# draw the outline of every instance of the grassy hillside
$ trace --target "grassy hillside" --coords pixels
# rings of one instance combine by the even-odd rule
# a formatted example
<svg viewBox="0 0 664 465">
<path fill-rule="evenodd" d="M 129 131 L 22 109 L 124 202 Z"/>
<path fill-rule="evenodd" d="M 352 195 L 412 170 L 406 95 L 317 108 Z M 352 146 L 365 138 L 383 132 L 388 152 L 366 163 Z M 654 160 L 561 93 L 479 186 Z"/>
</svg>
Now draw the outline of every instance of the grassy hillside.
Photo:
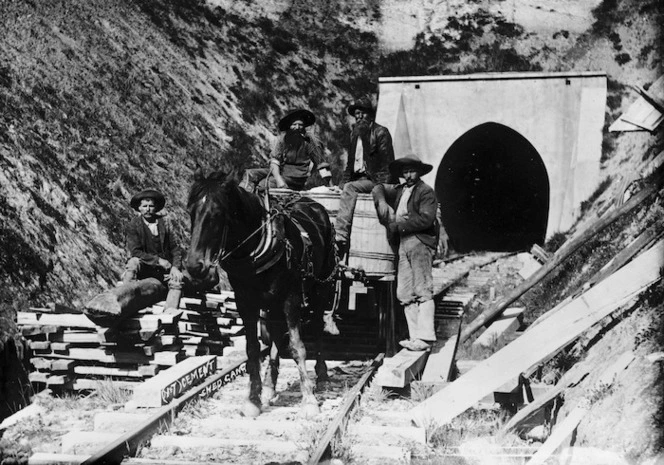
<svg viewBox="0 0 664 465">
<path fill-rule="evenodd" d="M 389 0 L 331 0 L 323 3 L 300 0 L 117 0 L 6 0 L 0 2 L 0 351 L 15 330 L 11 321 L 15 310 L 54 301 L 77 306 L 117 281 L 125 258 L 123 224 L 134 215 L 127 205 L 132 194 L 145 187 L 159 187 L 168 196 L 167 214 L 186 243 L 189 226 L 184 204 L 194 168 L 199 165 L 207 169 L 229 165 L 242 169 L 265 162 L 278 120 L 289 108 L 308 107 L 319 117 L 315 128 L 338 177 L 350 123 L 344 109 L 353 98 L 367 93 L 376 98 L 378 76 L 421 75 L 508 71 L 606 70 L 609 80 L 606 127 L 636 98 L 630 84 L 649 86 L 661 74 L 663 3 L 659 0 L 604 0 L 596 3 L 586 30 L 564 27 L 564 22 L 547 22 L 547 13 L 560 15 L 558 0 L 548 7 L 545 0 L 529 2 L 536 13 L 526 25 L 516 23 L 508 8 L 516 2 L 446 0 L 423 17 L 411 49 L 388 51 L 381 44 L 406 30 L 384 30 L 384 17 L 395 18 L 395 11 L 433 3 Z M 576 227 L 583 227 L 612 203 L 622 179 L 638 172 L 664 148 L 662 129 L 654 133 L 604 134 L 603 184 L 584 206 L 584 215 Z M 599 255 L 606 260 L 662 209 L 656 202 L 657 209 L 625 221 L 624 228 L 598 238 L 604 254 L 594 254 L 594 246 L 586 247 L 581 264 Z M 573 268 L 561 270 L 550 297 L 559 300 L 599 266 L 599 261 L 578 274 Z"/>
</svg>

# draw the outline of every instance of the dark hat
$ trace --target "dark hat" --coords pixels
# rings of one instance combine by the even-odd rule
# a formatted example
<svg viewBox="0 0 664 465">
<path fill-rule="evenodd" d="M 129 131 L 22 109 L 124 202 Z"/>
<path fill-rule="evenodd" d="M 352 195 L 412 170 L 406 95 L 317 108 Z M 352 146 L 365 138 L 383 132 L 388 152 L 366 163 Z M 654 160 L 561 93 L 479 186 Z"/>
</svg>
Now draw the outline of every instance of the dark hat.
<svg viewBox="0 0 664 465">
<path fill-rule="evenodd" d="M 138 211 L 138 207 L 143 199 L 153 199 L 155 203 L 156 212 L 160 211 L 165 205 L 165 198 L 163 194 L 158 191 L 154 189 L 146 189 L 133 196 L 130 202 L 130 205 L 133 209 Z"/>
<path fill-rule="evenodd" d="M 315 116 L 311 111 L 304 109 L 297 109 L 289 113 L 280 120 L 278 124 L 278 129 L 283 132 L 288 130 L 293 122 L 297 120 L 301 120 L 305 127 L 311 126 L 316 120 Z"/>
<path fill-rule="evenodd" d="M 374 114 L 375 112 L 374 108 L 370 100 L 366 97 L 362 97 L 349 106 L 347 110 L 350 115 L 353 116 L 356 110 L 359 109 L 369 113 Z"/>
<path fill-rule="evenodd" d="M 419 169 L 420 175 L 424 175 L 428 173 L 433 169 L 432 165 L 422 162 L 415 154 L 409 154 L 390 162 L 389 169 L 392 175 L 396 177 L 402 177 L 404 168 L 409 167 L 415 167 Z"/>
</svg>

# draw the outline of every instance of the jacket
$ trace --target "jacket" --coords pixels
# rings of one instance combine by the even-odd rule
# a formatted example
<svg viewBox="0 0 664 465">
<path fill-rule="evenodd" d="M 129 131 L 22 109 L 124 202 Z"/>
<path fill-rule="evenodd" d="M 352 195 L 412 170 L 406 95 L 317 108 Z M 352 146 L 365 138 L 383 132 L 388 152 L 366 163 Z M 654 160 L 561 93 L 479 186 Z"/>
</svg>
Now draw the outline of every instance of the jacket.
<svg viewBox="0 0 664 465">
<path fill-rule="evenodd" d="M 163 258 L 169 261 L 175 268 L 182 269 L 182 251 L 172 231 L 169 223 L 162 217 L 157 220 L 159 236 L 158 247 L 152 238 L 152 234 L 141 216 L 137 216 L 128 223 L 126 230 L 126 235 L 127 247 L 130 253 L 131 257 L 136 257 L 140 259 L 142 263 L 153 266 L 158 266 L 158 262 L 159 258 Z"/>
<path fill-rule="evenodd" d="M 406 219 L 396 221 L 396 228 L 400 237 L 414 234 L 423 243 L 432 249 L 436 249 L 438 241 L 438 233 L 439 229 L 436 218 L 437 210 L 437 202 L 434 190 L 420 179 L 415 185 L 408 201 L 407 208 L 408 214 Z M 386 196 L 391 207 L 396 211 L 402 196 L 405 184 L 401 184 L 397 186 L 385 186 Z M 388 200 L 393 198 L 393 204 Z"/>
<path fill-rule="evenodd" d="M 369 133 L 369 148 L 364 147 L 364 160 L 366 168 L 366 175 L 374 184 L 397 182 L 390 173 L 388 167 L 391 162 L 395 160 L 391 136 L 388 129 L 374 122 L 371 122 Z M 342 184 L 347 182 L 356 180 L 364 176 L 365 174 L 354 173 L 355 152 L 359 135 L 358 131 L 352 130 L 350 140 L 350 145 L 348 149 L 348 158 L 342 179 Z"/>
</svg>

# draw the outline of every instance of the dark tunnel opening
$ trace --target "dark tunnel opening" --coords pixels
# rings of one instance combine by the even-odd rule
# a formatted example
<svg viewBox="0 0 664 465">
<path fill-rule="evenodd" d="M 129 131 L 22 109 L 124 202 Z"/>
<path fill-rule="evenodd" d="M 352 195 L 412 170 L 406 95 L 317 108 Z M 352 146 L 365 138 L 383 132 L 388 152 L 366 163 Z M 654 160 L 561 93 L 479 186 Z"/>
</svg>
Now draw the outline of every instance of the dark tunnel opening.
<svg viewBox="0 0 664 465">
<path fill-rule="evenodd" d="M 481 250 L 504 251 L 514 251 L 529 248 L 535 243 L 542 244 L 545 238 L 549 205 L 549 181 L 545 166 L 537 150 L 519 133 L 504 125 L 489 122 L 480 125 L 468 131 L 455 141 L 444 156 L 438 169 L 436 180 L 436 193 L 441 205 L 443 223 L 455 251 L 462 253 Z"/>
</svg>

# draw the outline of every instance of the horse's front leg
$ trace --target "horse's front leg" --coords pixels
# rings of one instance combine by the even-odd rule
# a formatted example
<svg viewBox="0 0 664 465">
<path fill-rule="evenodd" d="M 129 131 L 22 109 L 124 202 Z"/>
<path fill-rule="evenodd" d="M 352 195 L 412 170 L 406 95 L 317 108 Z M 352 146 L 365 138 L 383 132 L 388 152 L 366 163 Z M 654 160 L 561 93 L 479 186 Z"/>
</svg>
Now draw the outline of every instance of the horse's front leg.
<svg viewBox="0 0 664 465">
<path fill-rule="evenodd" d="M 306 418 L 312 418 L 321 412 L 313 392 L 314 384 L 308 376 L 306 369 L 306 350 L 300 334 L 299 296 L 292 293 L 287 298 L 284 307 L 284 311 L 286 318 L 290 339 L 290 347 L 293 358 L 297 365 L 300 376 L 300 380 L 302 397 L 302 416 Z"/>
<path fill-rule="evenodd" d="M 236 291 L 236 297 L 239 312 L 244 324 L 246 337 L 247 371 L 249 375 L 249 396 L 242 409 L 242 413 L 248 417 L 255 417 L 261 414 L 261 388 L 260 365 L 260 346 L 258 338 L 258 331 L 257 327 L 259 312 L 257 303 L 240 291 Z"/>
</svg>

